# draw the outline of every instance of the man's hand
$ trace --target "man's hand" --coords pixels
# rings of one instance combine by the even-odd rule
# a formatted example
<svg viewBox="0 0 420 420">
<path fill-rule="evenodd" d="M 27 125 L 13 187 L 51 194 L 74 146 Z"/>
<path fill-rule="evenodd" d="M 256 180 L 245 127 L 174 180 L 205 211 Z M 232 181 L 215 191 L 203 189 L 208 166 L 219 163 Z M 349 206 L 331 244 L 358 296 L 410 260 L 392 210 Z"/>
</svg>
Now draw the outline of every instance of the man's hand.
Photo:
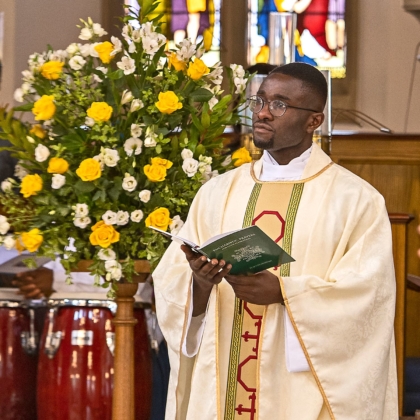
<svg viewBox="0 0 420 420">
<path fill-rule="evenodd" d="M 193 316 L 201 315 L 205 311 L 212 287 L 216 284 L 220 283 L 224 277 L 228 274 L 232 266 L 223 260 L 212 259 L 210 262 L 203 256 L 194 252 L 187 245 L 182 245 L 181 249 L 185 254 L 188 262 L 193 273 Z"/>
<path fill-rule="evenodd" d="M 233 289 L 238 298 L 249 303 L 260 305 L 268 305 L 274 303 L 279 303 L 284 304 L 284 302 L 280 287 L 279 279 L 268 271 L 266 270 L 253 275 L 230 275 L 224 276 Z"/>
<path fill-rule="evenodd" d="M 52 287 L 53 281 L 53 271 L 47 268 L 42 267 L 35 270 L 22 273 L 18 273 L 15 280 L 13 280 L 12 284 L 19 287 L 19 294 L 23 294 L 26 299 L 39 299 L 45 297 L 49 297 L 53 291 Z"/>
</svg>

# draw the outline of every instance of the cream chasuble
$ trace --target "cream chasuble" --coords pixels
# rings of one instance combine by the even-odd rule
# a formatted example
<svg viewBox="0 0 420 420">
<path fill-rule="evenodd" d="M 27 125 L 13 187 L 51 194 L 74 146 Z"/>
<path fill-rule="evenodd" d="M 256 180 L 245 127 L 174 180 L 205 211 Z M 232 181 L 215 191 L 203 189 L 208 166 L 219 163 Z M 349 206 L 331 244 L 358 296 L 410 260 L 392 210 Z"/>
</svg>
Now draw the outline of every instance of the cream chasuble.
<svg viewBox="0 0 420 420">
<path fill-rule="evenodd" d="M 172 243 L 153 275 L 159 323 L 168 343 L 171 371 L 166 420 L 223 420 L 230 404 L 237 419 L 284 420 L 364 419 L 381 420 L 397 420 L 397 393 L 393 329 L 395 287 L 390 226 L 383 198 L 369 185 L 343 168 L 333 164 L 318 146 L 314 146 L 301 181 L 281 182 L 259 182 L 261 162 L 246 165 L 211 180 L 201 188 L 191 208 L 187 221 L 180 234 L 199 244 L 218 234 L 241 228 L 249 213 L 253 221 L 261 212 L 256 206 L 251 214 L 249 209 L 256 189 L 279 188 L 280 193 L 270 192 L 273 212 L 277 211 L 286 222 L 281 246 L 286 247 L 289 225 L 291 238 L 291 255 L 297 260 L 289 265 L 290 271 L 272 270 L 278 275 L 287 311 L 311 371 L 290 373 L 286 370 L 283 306 L 275 303 L 262 308 L 262 315 L 242 308 L 241 313 L 255 317 L 254 330 L 241 331 L 247 345 L 258 332 L 258 349 L 241 347 L 237 365 L 257 353 L 257 363 L 246 364 L 254 381 L 247 389 L 255 389 L 255 395 L 241 396 L 237 392 L 232 405 L 227 399 L 231 389 L 228 380 L 232 363 L 231 348 L 233 327 L 238 308 L 232 288 L 224 281 L 212 289 L 203 336 L 196 356 L 188 358 L 180 351 L 186 334 L 190 300 L 191 271 L 178 244 Z M 297 188 L 301 189 L 292 224 L 287 223 L 293 195 Z M 250 411 L 238 412 L 239 403 L 244 408 L 255 407 L 254 417 L 250 417 Z"/>
</svg>

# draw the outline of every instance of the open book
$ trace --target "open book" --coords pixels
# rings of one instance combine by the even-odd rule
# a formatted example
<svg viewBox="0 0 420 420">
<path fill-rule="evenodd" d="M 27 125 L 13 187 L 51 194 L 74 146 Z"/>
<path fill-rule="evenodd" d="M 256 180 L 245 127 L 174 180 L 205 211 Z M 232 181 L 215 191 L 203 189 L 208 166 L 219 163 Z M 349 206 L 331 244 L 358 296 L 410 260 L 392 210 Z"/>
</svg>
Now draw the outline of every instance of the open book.
<svg viewBox="0 0 420 420">
<path fill-rule="evenodd" d="M 219 260 L 222 259 L 233 265 L 230 274 L 241 274 L 256 273 L 276 266 L 295 261 L 292 257 L 277 244 L 257 226 L 252 226 L 238 230 L 214 236 L 200 246 L 189 240 L 151 226 L 150 228 L 160 233 L 166 237 L 189 246 L 192 250 L 205 256 L 209 259 L 215 258 Z"/>
</svg>

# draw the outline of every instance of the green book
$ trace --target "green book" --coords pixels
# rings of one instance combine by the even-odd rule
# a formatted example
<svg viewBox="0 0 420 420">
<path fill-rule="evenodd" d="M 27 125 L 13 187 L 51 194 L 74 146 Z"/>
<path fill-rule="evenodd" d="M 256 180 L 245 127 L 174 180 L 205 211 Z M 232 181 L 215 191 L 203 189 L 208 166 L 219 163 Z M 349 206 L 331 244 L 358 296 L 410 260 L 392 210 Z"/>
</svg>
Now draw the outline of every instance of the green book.
<svg viewBox="0 0 420 420">
<path fill-rule="evenodd" d="M 242 229 L 215 236 L 200 246 L 186 239 L 161 230 L 153 227 L 149 227 L 162 234 L 166 237 L 189 246 L 193 251 L 203 255 L 210 259 L 215 258 L 219 260 L 223 259 L 228 263 L 232 264 L 232 268 L 229 274 L 250 274 L 259 272 L 276 266 L 295 261 L 292 257 L 277 244 L 257 226 L 251 226 Z"/>
</svg>

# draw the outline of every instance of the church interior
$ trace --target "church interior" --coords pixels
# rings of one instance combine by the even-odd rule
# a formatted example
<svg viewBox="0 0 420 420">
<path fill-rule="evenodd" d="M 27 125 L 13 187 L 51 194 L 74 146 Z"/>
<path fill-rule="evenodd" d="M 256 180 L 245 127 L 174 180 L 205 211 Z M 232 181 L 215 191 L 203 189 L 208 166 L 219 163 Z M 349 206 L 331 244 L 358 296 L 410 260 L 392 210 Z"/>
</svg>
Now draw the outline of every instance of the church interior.
<svg viewBox="0 0 420 420">
<path fill-rule="evenodd" d="M 330 75 L 328 111 L 330 125 L 319 136 L 318 142 L 334 161 L 369 182 L 384 196 L 391 223 L 397 295 L 395 325 L 399 412 L 400 419 L 420 419 L 420 123 L 420 0 L 350 0 L 345 3 L 345 32 L 337 36 L 333 59 L 345 53 L 340 72 L 332 70 Z M 64 49 L 78 38 L 80 19 L 90 18 L 101 25 L 111 36 L 120 33 L 118 16 L 125 14 L 123 0 L 0 0 L 0 107 L 18 105 L 14 92 L 22 85 L 22 71 L 26 69 L 28 57 L 36 51 L 44 51 L 47 45 Z M 50 363 L 56 350 L 51 343 L 58 337 L 49 335 L 49 343 L 41 343 L 47 333 L 39 329 L 40 343 L 39 356 L 33 356 L 34 364 L 17 367 L 18 378 L 8 378 L 6 355 L 18 352 L 6 347 L 6 338 L 20 348 L 22 339 L 4 326 L 11 311 L 16 311 L 29 322 L 35 316 L 35 330 L 41 316 L 51 325 L 57 313 L 51 308 L 22 309 L 19 304 L 11 305 L 9 295 L 0 288 L 0 311 L 9 311 L 1 316 L 0 345 L 0 382 L 9 384 L 10 390 L 3 385 L 0 400 L 0 419 L 7 420 L 100 419 L 93 411 L 80 418 L 64 412 L 69 408 L 58 397 L 53 383 L 36 390 L 36 381 L 26 377 L 45 376 L 58 377 L 62 373 L 58 358 L 54 367 Z M 137 322 L 134 333 L 134 341 L 138 350 L 134 381 L 136 385 L 135 406 L 137 420 L 163 420 L 169 365 L 162 340 L 156 345 L 156 338 L 147 333 L 147 323 L 156 323 L 153 315 L 146 321 L 145 314 L 149 314 L 153 306 L 140 300 L 133 311 Z M 251 0 L 220 0 L 217 18 L 218 56 L 224 66 L 235 62 L 246 68 L 264 69 L 257 65 L 258 59 L 250 57 Z M 89 393 L 88 386 L 79 388 L 71 397 L 76 405 L 89 404 L 89 399 L 108 398 L 103 404 L 111 413 L 111 385 L 103 384 L 102 395 Z M 260 157 L 250 141 L 250 134 L 228 134 L 232 146 L 242 144 L 249 148 L 254 157 Z M 106 326 L 112 318 L 108 312 L 85 308 L 87 316 Z M 27 406 L 20 411 L 11 401 L 14 391 L 22 394 Z M 280 64 L 268 56 L 259 63 Z M 77 293 L 70 289 L 65 298 L 77 299 Z M 103 362 L 111 373 L 112 357 Z M 111 417 L 115 420 L 134 419 L 132 412 L 129 417 Z M 329 69 L 327 58 L 319 68 Z M 13 364 L 23 363 L 16 354 Z M 261 55 L 264 50 L 260 40 L 258 46 Z M 49 348 L 52 356 L 44 357 Z M 177 18 L 175 13 L 171 18 L 175 23 Z M 165 7 L 170 8 L 170 2 L 165 2 Z M 275 2 L 280 12 L 285 11 Z M 69 320 L 76 315 L 68 313 Z M 33 399 L 38 399 L 38 409 Z M 90 340 L 81 336 L 80 340 Z"/>
</svg>

